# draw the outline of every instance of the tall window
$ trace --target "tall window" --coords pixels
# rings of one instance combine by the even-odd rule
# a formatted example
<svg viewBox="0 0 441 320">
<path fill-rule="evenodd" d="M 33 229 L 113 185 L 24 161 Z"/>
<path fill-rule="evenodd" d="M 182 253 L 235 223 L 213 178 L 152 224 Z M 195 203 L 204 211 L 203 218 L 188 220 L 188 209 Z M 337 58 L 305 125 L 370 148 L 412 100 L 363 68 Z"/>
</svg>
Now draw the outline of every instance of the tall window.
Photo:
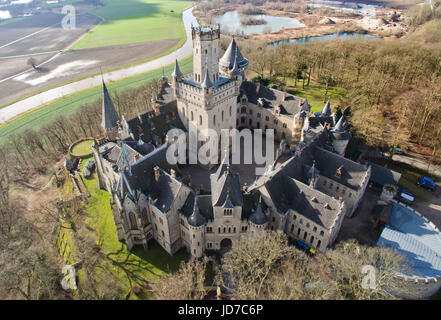
<svg viewBox="0 0 441 320">
<path fill-rule="evenodd" d="M 141 216 L 143 224 L 143 226 L 145 226 L 149 223 L 148 218 L 147 209 L 145 208 L 143 208 L 141 212 Z"/>
<path fill-rule="evenodd" d="M 224 111 L 222 111 L 222 123 L 224 120 Z"/>
<path fill-rule="evenodd" d="M 137 229 L 137 224 L 135 214 L 133 212 L 129 212 L 129 218 L 131 226 L 131 229 Z"/>
<path fill-rule="evenodd" d="M 191 113 L 191 121 L 194 121 L 194 115 L 192 110 Z"/>
<path fill-rule="evenodd" d="M 202 124 L 202 116 L 200 114 L 199 120 L 201 126 Z"/>
<path fill-rule="evenodd" d="M 216 115 L 214 115 L 213 118 L 213 125 L 216 125 Z"/>
</svg>

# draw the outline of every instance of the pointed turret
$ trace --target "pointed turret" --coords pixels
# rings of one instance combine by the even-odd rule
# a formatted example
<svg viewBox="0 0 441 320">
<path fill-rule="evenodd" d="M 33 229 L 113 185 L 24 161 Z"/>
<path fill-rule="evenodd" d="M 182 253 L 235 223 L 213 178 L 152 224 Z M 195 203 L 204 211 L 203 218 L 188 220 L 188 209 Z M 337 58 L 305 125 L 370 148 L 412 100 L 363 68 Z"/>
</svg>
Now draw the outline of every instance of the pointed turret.
<svg viewBox="0 0 441 320">
<path fill-rule="evenodd" d="M 338 132 L 343 132 L 345 131 L 344 127 L 343 116 L 342 116 L 337 123 L 333 129 L 333 131 Z"/>
<path fill-rule="evenodd" d="M 102 126 L 105 130 L 108 129 L 116 128 L 118 124 L 119 118 L 118 114 L 116 111 L 113 103 L 104 81 L 103 80 L 102 86 L 103 84 L 103 92 L 102 113 Z"/>
<path fill-rule="evenodd" d="M 230 44 L 222 58 L 221 58 L 219 62 L 220 66 L 227 68 L 229 70 L 233 68 L 235 56 L 237 53 L 237 59 L 238 67 L 243 68 L 241 67 L 246 67 L 248 64 L 248 60 L 243 57 L 238 47 L 237 46 L 234 36 Z"/>
<path fill-rule="evenodd" d="M 330 116 L 331 114 L 331 110 L 330 101 L 328 100 L 323 108 L 320 116 L 325 117 Z"/>
<path fill-rule="evenodd" d="M 255 212 L 251 214 L 250 218 L 249 219 L 251 222 L 257 225 L 262 225 L 266 223 L 267 222 L 267 218 L 264 213 L 263 210 L 262 206 L 263 204 L 262 197 L 263 196 L 259 195 L 259 199 L 257 207 Z"/>
<path fill-rule="evenodd" d="M 237 47 L 236 50 L 234 61 L 233 67 L 230 71 L 230 74 L 233 76 L 237 76 L 241 74 L 240 70 L 238 66 L 237 51 Z"/>
<path fill-rule="evenodd" d="M 210 88 L 214 85 L 213 84 L 210 79 L 209 74 L 208 67 L 207 65 L 206 70 L 204 80 L 201 85 L 204 89 Z"/>
<path fill-rule="evenodd" d="M 173 76 L 171 77 L 178 78 L 182 77 L 183 74 L 181 72 L 179 66 L 178 61 L 176 58 L 174 70 L 171 75 Z"/>
<path fill-rule="evenodd" d="M 194 205 L 193 212 L 188 218 L 187 220 L 189 224 L 190 225 L 194 227 L 199 227 L 203 225 L 206 221 L 205 217 L 200 214 L 200 211 L 198 205 L 198 198 L 196 197 L 194 201 Z"/>
</svg>

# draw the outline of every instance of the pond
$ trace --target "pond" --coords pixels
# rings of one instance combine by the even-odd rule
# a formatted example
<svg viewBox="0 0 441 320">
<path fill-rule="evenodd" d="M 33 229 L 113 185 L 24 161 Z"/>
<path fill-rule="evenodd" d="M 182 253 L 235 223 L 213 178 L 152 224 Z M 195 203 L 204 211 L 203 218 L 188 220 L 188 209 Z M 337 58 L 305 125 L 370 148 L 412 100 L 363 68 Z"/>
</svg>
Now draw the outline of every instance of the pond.
<svg viewBox="0 0 441 320">
<path fill-rule="evenodd" d="M 259 34 L 268 33 L 280 30 L 286 28 L 294 28 L 305 27 L 305 25 L 296 19 L 292 18 L 271 16 L 267 15 L 242 15 L 236 10 L 234 11 L 228 11 L 223 15 L 219 17 L 214 17 L 213 20 L 214 22 L 219 24 L 222 32 L 228 34 L 233 33 L 240 35 L 244 35 Z M 266 21 L 266 24 L 256 25 L 242 25 L 241 20 L 243 17 L 254 19 L 262 19 Z"/>
<path fill-rule="evenodd" d="M 362 33 L 348 32 L 339 33 L 331 34 L 320 36 L 315 36 L 293 39 L 282 40 L 272 43 L 268 44 L 268 47 L 272 46 L 275 47 L 282 44 L 293 43 L 298 43 L 302 44 L 307 43 L 313 41 L 323 41 L 335 39 L 339 38 L 344 40 L 349 39 L 355 39 L 359 40 L 360 39 L 364 40 L 373 39 L 380 39 L 380 38 L 368 33 L 364 34 Z"/>
</svg>

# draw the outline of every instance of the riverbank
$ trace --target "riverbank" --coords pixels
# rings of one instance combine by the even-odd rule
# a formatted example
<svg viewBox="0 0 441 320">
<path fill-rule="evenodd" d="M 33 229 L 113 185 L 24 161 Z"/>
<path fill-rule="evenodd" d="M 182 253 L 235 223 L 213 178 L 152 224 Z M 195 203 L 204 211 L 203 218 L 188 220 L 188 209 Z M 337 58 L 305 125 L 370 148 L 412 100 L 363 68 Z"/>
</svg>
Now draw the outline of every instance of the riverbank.
<svg viewBox="0 0 441 320">
<path fill-rule="evenodd" d="M 406 10 L 398 10 L 390 8 L 376 8 L 372 7 L 359 9 L 351 9 L 338 5 L 336 6 L 348 10 L 336 10 L 325 7 L 311 7 L 316 3 L 308 2 L 306 6 L 297 5 L 290 3 L 283 4 L 279 3 L 267 3 L 261 6 L 255 6 L 256 10 L 267 16 L 289 18 L 295 19 L 300 23 L 299 27 L 291 28 L 284 28 L 280 30 L 271 32 L 263 32 L 260 35 L 255 33 L 243 36 L 247 39 L 266 42 L 271 43 L 283 40 L 327 35 L 341 33 L 369 33 L 380 38 L 397 38 L 402 36 L 408 31 L 408 27 L 405 22 Z M 203 19 L 205 23 L 210 23 L 226 13 L 233 11 L 241 12 L 245 10 L 249 10 L 249 5 L 233 4 L 223 4 L 221 8 L 216 8 L 206 11 L 197 9 L 193 12 L 198 19 Z M 267 30 L 271 28 L 271 22 L 266 25 Z"/>
</svg>

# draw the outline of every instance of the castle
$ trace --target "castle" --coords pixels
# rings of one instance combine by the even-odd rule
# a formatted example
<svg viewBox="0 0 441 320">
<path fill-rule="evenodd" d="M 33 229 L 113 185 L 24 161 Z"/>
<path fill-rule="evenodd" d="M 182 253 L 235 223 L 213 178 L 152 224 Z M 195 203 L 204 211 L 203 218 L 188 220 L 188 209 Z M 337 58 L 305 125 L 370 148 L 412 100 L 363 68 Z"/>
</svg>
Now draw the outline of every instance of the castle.
<svg viewBox="0 0 441 320">
<path fill-rule="evenodd" d="M 112 208 L 119 238 L 130 249 L 139 244 L 148 250 L 150 240 L 154 240 L 172 255 L 184 247 L 195 258 L 203 257 L 204 253 L 230 248 L 244 235 L 266 229 L 283 231 L 291 238 L 299 240 L 322 252 L 335 241 L 345 216 L 351 217 L 363 196 L 372 169 L 343 157 L 351 135 L 344 128 L 343 118 L 336 120 L 328 102 L 320 113 L 312 114 L 306 99 L 250 82 L 245 79 L 248 61 L 241 53 L 234 38 L 221 58 L 218 45 L 220 34 L 219 27 L 210 25 L 192 28 L 193 50 L 193 73 L 187 76 L 183 75 L 176 60 L 170 83 L 164 75 L 161 92 L 152 94 L 152 110 L 129 120 L 117 113 L 104 83 L 103 88 L 102 125 L 105 138 L 95 142 L 93 147 L 100 187 L 110 192 L 113 198 Z M 202 190 L 181 176 L 182 166 L 168 164 L 166 154 L 169 144 L 166 133 L 173 128 L 188 130 L 190 124 L 196 126 L 198 131 L 209 128 L 219 132 L 223 129 L 274 129 L 274 139 L 280 143 L 280 152 L 273 166 L 248 186 L 242 185 L 239 174 L 232 170 L 227 152 L 218 168 L 206 168 L 210 183 L 209 190 Z"/>
</svg>

